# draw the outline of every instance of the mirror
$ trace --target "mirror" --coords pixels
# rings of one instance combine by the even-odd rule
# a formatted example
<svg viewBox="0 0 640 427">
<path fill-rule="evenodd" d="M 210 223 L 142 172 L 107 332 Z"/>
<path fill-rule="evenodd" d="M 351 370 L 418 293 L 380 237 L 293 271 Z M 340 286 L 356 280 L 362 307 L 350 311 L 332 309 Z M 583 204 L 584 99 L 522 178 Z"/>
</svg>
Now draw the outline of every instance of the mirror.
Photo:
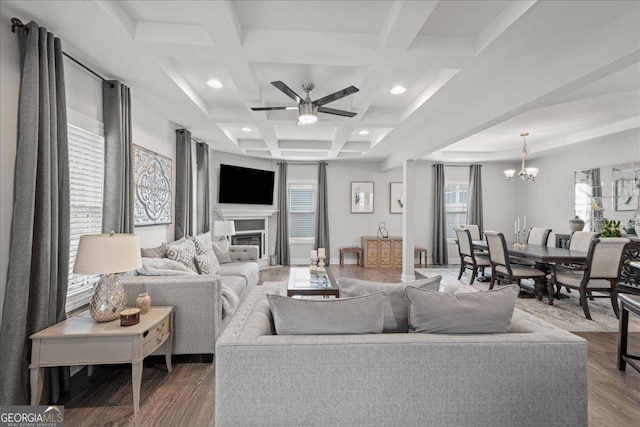
<svg viewBox="0 0 640 427">
<path fill-rule="evenodd" d="M 584 230 L 599 231 L 603 224 L 605 219 L 614 220 L 619 220 L 622 226 L 630 232 L 634 229 L 636 223 L 640 224 L 640 163 L 636 162 L 605 166 L 598 168 L 575 171 L 574 176 L 575 202 L 575 214 L 585 222 Z"/>
</svg>

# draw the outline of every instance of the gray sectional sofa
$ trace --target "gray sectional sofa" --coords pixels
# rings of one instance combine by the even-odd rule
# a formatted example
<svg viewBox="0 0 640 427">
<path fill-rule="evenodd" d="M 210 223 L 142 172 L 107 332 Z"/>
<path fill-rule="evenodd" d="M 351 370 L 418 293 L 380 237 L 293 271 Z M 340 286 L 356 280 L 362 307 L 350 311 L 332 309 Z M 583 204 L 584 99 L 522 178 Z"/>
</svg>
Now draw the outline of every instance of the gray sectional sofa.
<svg viewBox="0 0 640 427">
<path fill-rule="evenodd" d="M 135 307 L 135 301 L 139 293 L 146 292 L 150 294 L 153 306 L 170 305 L 174 307 L 175 328 L 173 354 L 214 354 L 215 344 L 220 334 L 230 322 L 234 314 L 223 312 L 223 292 L 231 292 L 236 295 L 240 302 L 235 306 L 236 310 L 258 282 L 259 274 L 257 246 L 231 245 L 229 251 L 232 262 L 220 264 L 220 275 L 143 276 L 126 276 L 121 278 L 127 297 L 127 306 Z"/>
<path fill-rule="evenodd" d="M 402 333 L 351 335 L 275 335 L 266 292 L 279 292 L 268 285 L 255 288 L 242 305 L 216 344 L 215 416 L 216 426 L 513 426 L 586 426 L 588 422 L 587 405 L 587 346 L 585 340 L 517 309 L 507 334 L 457 335 Z"/>
</svg>

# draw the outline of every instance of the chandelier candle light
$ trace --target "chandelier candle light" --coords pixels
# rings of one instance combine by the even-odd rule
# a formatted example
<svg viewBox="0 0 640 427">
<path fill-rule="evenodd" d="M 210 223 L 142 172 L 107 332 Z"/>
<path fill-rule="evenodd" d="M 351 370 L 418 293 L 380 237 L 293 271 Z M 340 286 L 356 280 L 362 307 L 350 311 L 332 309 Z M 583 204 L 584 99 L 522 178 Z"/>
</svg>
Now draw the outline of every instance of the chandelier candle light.
<svg viewBox="0 0 640 427">
<path fill-rule="evenodd" d="M 538 173 L 538 168 L 533 167 L 525 168 L 525 160 L 528 153 L 527 148 L 526 138 L 530 133 L 525 132 L 520 134 L 523 138 L 523 144 L 521 166 L 521 170 L 517 173 L 523 181 L 534 181 Z M 515 168 L 503 171 L 507 179 L 508 180 L 512 180 L 516 172 Z"/>
<path fill-rule="evenodd" d="M 108 322 L 119 318 L 119 314 L 125 308 L 126 296 L 117 274 L 141 268 L 141 260 L 139 240 L 138 236 L 133 234 L 116 234 L 112 232 L 108 234 L 81 235 L 73 270 L 74 274 L 103 275 L 94 290 L 90 305 L 90 315 L 98 322 Z"/>
</svg>

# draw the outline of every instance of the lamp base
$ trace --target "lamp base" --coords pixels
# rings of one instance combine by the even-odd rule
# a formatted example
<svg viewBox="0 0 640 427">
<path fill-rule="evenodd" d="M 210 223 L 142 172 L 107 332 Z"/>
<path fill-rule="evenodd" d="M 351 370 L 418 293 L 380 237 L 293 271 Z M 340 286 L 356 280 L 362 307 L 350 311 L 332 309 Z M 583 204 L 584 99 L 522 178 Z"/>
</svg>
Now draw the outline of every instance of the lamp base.
<svg viewBox="0 0 640 427">
<path fill-rule="evenodd" d="M 121 311 L 125 309 L 126 301 L 126 297 L 124 289 L 117 275 L 112 274 L 102 276 L 95 289 L 90 304 L 90 314 L 92 318 L 98 322 L 106 322 L 118 319 Z"/>
</svg>

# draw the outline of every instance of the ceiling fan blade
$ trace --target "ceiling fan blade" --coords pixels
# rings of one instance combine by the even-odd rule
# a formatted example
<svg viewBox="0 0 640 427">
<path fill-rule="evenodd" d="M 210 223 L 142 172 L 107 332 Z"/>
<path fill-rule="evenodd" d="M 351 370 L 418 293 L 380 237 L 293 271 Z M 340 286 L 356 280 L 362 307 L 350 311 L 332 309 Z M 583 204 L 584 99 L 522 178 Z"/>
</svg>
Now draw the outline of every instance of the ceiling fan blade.
<svg viewBox="0 0 640 427">
<path fill-rule="evenodd" d="M 256 111 L 261 111 L 280 110 L 287 110 L 291 108 L 292 107 L 252 107 L 251 110 Z M 293 108 L 297 109 L 297 107 L 295 107 Z"/>
<path fill-rule="evenodd" d="M 319 112 L 330 114 L 347 117 L 353 117 L 357 115 L 357 113 L 341 110 L 324 107 L 320 107 L 319 106 L 318 111 Z"/>
<path fill-rule="evenodd" d="M 326 104 L 337 100 L 350 95 L 359 91 L 359 89 L 354 86 L 351 86 L 344 89 L 331 94 L 312 102 L 317 105 L 321 106 Z"/>
<path fill-rule="evenodd" d="M 270 83 L 284 93 L 299 104 L 303 99 L 290 88 L 285 84 L 281 81 L 274 81 Z"/>
</svg>

